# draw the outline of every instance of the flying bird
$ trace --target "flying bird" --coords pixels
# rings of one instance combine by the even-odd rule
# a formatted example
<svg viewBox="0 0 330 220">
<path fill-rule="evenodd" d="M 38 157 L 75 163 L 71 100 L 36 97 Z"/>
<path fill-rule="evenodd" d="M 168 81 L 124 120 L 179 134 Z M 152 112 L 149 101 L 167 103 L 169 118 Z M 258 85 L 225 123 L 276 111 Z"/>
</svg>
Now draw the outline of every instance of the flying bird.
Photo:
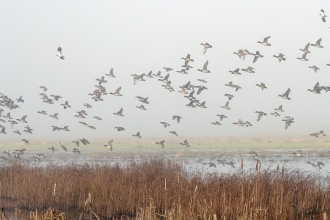
<svg viewBox="0 0 330 220">
<path fill-rule="evenodd" d="M 62 49 L 63 48 L 59 47 L 58 46 L 57 55 L 59 58 L 64 60 L 64 56 L 62 54 Z"/>
<path fill-rule="evenodd" d="M 122 127 L 116 127 L 114 128 L 118 130 L 116 131 L 122 131 L 126 130 Z"/>
<path fill-rule="evenodd" d="M 113 69 L 112 67 L 109 74 L 105 74 L 108 76 L 112 78 L 115 78 L 114 71 L 113 73 Z"/>
<path fill-rule="evenodd" d="M 165 147 L 164 142 L 165 144 L 165 140 L 158 142 L 155 143 L 158 145 L 162 147 L 163 149 Z"/>
<path fill-rule="evenodd" d="M 321 70 L 319 68 L 314 65 L 312 66 L 307 67 L 310 68 L 314 70 L 316 74 L 318 70 Z"/>
<path fill-rule="evenodd" d="M 121 113 L 123 113 L 123 108 L 121 108 L 118 112 L 112 113 L 118 116 L 125 116 Z"/>
<path fill-rule="evenodd" d="M 284 99 L 292 100 L 289 98 L 290 91 L 291 91 L 289 87 L 286 92 L 284 94 L 280 95 L 278 95 Z"/>
<path fill-rule="evenodd" d="M 316 44 L 311 44 L 311 46 L 313 46 L 317 48 L 323 48 L 323 46 L 321 46 L 321 44 L 322 38 L 318 39 L 320 40 L 317 40 Z"/>
<path fill-rule="evenodd" d="M 107 142 L 109 143 L 107 145 L 103 145 L 111 150 L 110 151 L 114 150 L 113 149 L 112 147 L 113 141 L 113 139 Z"/>
<path fill-rule="evenodd" d="M 306 59 L 307 53 L 306 51 L 302 56 L 303 57 L 299 58 L 300 57 L 296 58 L 302 61 L 308 61 L 307 57 Z"/>
<path fill-rule="evenodd" d="M 308 43 L 305 47 L 304 49 L 298 49 L 304 52 L 305 53 L 310 53 L 310 51 L 308 49 L 310 45 L 310 43 Z"/>
<path fill-rule="evenodd" d="M 67 148 L 60 142 L 58 143 L 60 143 L 60 147 L 66 152 L 67 152 Z"/>
<path fill-rule="evenodd" d="M 169 126 L 171 125 L 165 122 L 160 122 L 165 128 Z"/>
<path fill-rule="evenodd" d="M 217 121 L 210 123 L 217 126 L 221 125 L 221 123 Z"/>
<path fill-rule="evenodd" d="M 173 117 L 172 115 L 172 120 L 175 120 L 176 118 L 178 124 L 182 118 L 181 116 L 174 115 Z"/>
<path fill-rule="evenodd" d="M 258 52 L 257 50 L 255 54 L 250 54 L 254 56 L 253 64 L 254 63 L 259 59 L 257 58 L 263 58 L 264 56 L 260 54 L 259 50 Z"/>
<path fill-rule="evenodd" d="M 208 63 L 208 62 L 207 60 L 203 67 L 203 69 L 199 69 L 197 70 L 203 73 L 210 73 L 210 70 L 207 69 Z"/>
<path fill-rule="evenodd" d="M 177 136 L 179 135 L 174 131 L 170 131 L 168 132 L 174 135 Z"/>
<path fill-rule="evenodd" d="M 138 133 L 131 135 L 137 138 L 143 138 L 140 136 L 140 132 L 136 132 Z"/>
<path fill-rule="evenodd" d="M 227 101 L 225 105 L 226 106 L 220 106 L 223 108 L 227 110 L 230 110 L 229 105 L 229 101 Z"/>
<path fill-rule="evenodd" d="M 64 104 L 60 104 L 64 107 L 64 109 L 68 108 L 72 108 L 71 107 L 68 102 L 67 100 Z"/>
<path fill-rule="evenodd" d="M 267 89 L 266 85 L 263 83 L 259 84 L 257 84 L 255 85 L 259 87 L 263 90 L 262 91 L 265 89 Z"/>
<path fill-rule="evenodd" d="M 278 56 L 274 55 L 272 56 L 278 59 L 279 60 L 279 64 L 282 60 L 284 61 L 287 59 L 283 56 L 285 55 L 281 53 L 280 52 Z"/>
<path fill-rule="evenodd" d="M 321 11 L 320 15 L 323 22 L 326 22 L 326 19 L 325 19 L 327 16 L 324 11 L 323 9 L 319 10 Z"/>
<path fill-rule="evenodd" d="M 212 46 L 206 42 L 205 44 L 202 43 L 200 44 L 204 46 L 203 54 L 205 54 L 206 53 L 208 48 L 212 48 Z"/>
<path fill-rule="evenodd" d="M 108 93 L 115 96 L 122 96 L 120 93 L 121 87 L 119 87 L 119 89 L 118 87 L 114 93 Z"/>
<path fill-rule="evenodd" d="M 256 42 L 259 43 L 265 46 L 270 46 L 272 45 L 268 43 L 268 39 L 272 36 L 268 36 L 267 38 L 266 36 L 262 42 L 260 41 Z"/>
<path fill-rule="evenodd" d="M 257 121 L 260 121 L 262 117 L 262 116 L 267 115 L 267 114 L 261 111 L 256 111 L 255 113 L 259 114 L 258 115 Z"/>
<path fill-rule="evenodd" d="M 191 147 L 190 146 L 187 140 L 186 139 L 183 143 L 179 143 L 182 145 L 187 147 Z"/>
<path fill-rule="evenodd" d="M 164 67 L 163 70 L 164 68 L 166 72 L 172 71 L 173 69 L 172 68 Z M 160 76 L 160 71 L 158 73 Z"/>
</svg>

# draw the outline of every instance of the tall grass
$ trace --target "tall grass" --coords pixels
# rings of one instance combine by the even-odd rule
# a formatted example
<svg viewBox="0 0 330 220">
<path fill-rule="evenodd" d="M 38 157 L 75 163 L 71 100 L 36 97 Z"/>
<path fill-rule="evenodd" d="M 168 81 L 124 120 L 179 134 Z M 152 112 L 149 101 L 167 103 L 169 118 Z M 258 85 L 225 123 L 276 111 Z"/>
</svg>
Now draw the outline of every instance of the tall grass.
<svg viewBox="0 0 330 220">
<path fill-rule="evenodd" d="M 102 219 L 119 219 L 124 216 L 133 219 L 286 219 L 300 219 L 320 215 L 330 211 L 330 177 L 304 172 L 298 169 L 288 170 L 284 169 L 253 171 L 243 171 L 239 169 L 233 174 L 205 174 L 200 171 L 192 172 L 187 172 L 179 165 L 173 161 L 156 158 L 137 163 L 133 162 L 125 168 L 118 165 L 87 164 L 83 165 L 72 164 L 65 166 L 58 166 L 50 164 L 46 167 L 41 167 L 15 163 L 0 168 L 0 204 L 7 209 L 12 209 L 16 208 L 30 210 L 40 210 L 55 206 L 57 210 L 65 211 L 66 215 L 79 216 L 86 207 L 86 199 L 90 197 L 90 209 Z M 54 186 L 56 182 L 56 198 Z"/>
</svg>

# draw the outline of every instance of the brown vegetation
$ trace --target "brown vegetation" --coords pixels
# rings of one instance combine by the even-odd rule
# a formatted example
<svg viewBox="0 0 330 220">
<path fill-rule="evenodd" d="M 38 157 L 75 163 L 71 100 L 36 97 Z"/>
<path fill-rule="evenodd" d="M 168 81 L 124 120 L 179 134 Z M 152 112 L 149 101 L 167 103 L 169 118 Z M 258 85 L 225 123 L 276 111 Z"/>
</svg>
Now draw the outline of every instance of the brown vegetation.
<svg viewBox="0 0 330 220">
<path fill-rule="evenodd" d="M 125 219 L 302 219 L 314 216 L 326 215 L 325 212 L 329 212 L 330 202 L 330 193 L 329 178 L 304 172 L 298 169 L 290 170 L 282 169 L 245 172 L 238 170 L 233 174 L 207 174 L 199 172 L 187 172 L 174 162 L 161 159 L 153 159 L 131 164 L 125 167 L 98 164 L 90 165 L 81 165 L 73 164 L 66 166 L 49 165 L 45 167 L 32 166 L 27 164 L 11 164 L 0 168 L 0 204 L 8 210 L 16 208 L 30 210 L 45 210 L 51 206 L 58 210 L 65 211 L 66 216 L 79 217 L 84 210 L 89 211 L 102 219 L 120 219 L 125 215 Z M 52 197 L 55 193 L 54 183 L 56 183 L 56 197 Z"/>
</svg>

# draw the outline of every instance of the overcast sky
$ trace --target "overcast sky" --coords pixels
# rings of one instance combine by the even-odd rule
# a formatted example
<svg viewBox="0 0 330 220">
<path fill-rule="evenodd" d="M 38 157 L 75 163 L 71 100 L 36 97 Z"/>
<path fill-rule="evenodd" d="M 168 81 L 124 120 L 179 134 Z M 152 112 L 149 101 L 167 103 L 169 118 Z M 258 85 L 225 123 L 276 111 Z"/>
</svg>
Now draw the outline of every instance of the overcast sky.
<svg viewBox="0 0 330 220">
<path fill-rule="evenodd" d="M 12 110 L 5 108 L 4 114 L 10 113 L 15 120 L 27 114 L 28 125 L 34 130 L 32 136 L 23 132 L 24 124 L 20 123 L 11 130 L 9 122 L 5 123 L 7 135 L 0 134 L 2 140 L 20 140 L 24 138 L 76 139 L 84 137 L 89 138 L 119 139 L 129 137 L 140 130 L 141 136 L 165 139 L 173 136 L 168 131 L 177 131 L 179 140 L 191 137 L 211 137 L 279 135 L 305 135 L 322 130 L 329 131 L 330 92 L 317 95 L 307 92 L 318 82 L 323 86 L 330 86 L 330 67 L 325 65 L 330 62 L 330 19 L 324 24 L 319 16 L 321 8 L 330 13 L 330 1 L 236 1 L 54 1 L 3 1 L 0 10 L 1 44 L 0 63 L 0 92 L 13 99 L 23 96 L 24 103 L 19 103 L 20 108 Z M 206 102 L 207 109 L 197 108 L 193 109 L 186 106 L 189 102 L 179 91 L 179 87 L 191 80 L 192 85 L 202 85 L 197 79 L 205 79 L 207 89 L 195 98 Z M 111 95 L 103 96 L 104 101 L 96 102 L 87 95 L 95 90 L 96 79 L 109 73 L 110 68 L 114 68 L 115 79 L 106 76 L 107 83 L 101 84 L 111 93 L 121 86 L 122 97 L 116 97 Z M 133 85 L 133 78 L 130 74 L 156 73 L 160 70 L 163 76 L 167 75 L 162 67 L 171 67 L 170 80 L 175 91 L 171 93 L 162 87 L 163 83 L 154 78 Z M 232 53 L 244 48 L 254 53 L 258 50 L 265 57 L 252 64 L 253 56 L 249 56 L 243 61 Z M 321 37 L 323 49 L 310 47 L 309 61 L 305 62 L 296 59 L 304 54 L 299 50 L 309 42 L 314 44 Z M 61 95 L 63 98 L 51 105 L 42 102 L 40 85 L 48 88 L 47 95 Z M 184 62 L 181 58 L 189 53 L 194 61 L 189 63 L 193 67 L 187 75 L 177 74 Z M 256 68 L 253 74 L 242 72 L 242 76 L 232 75 L 228 71 L 249 66 Z M 143 111 L 134 107 L 141 104 L 135 96 L 148 97 L 150 104 L 145 106 L 147 110 Z M 285 131 L 284 115 L 294 117 L 295 123 Z M 253 127 L 239 127 L 232 124 L 240 119 L 251 122 Z M 44 109 L 48 114 L 59 113 L 59 121 L 36 113 Z M 276 118 L 269 114 L 282 104 L 285 112 Z M 232 110 L 226 110 L 221 108 L 228 100 L 226 93 L 235 95 L 229 106 Z M 210 123 L 219 120 L 218 114 L 225 114 L 228 118 L 221 122 L 222 126 L 215 126 Z M 290 100 L 285 100 L 277 96 L 291 87 Z M 243 88 L 237 92 L 232 88 L 224 86 L 229 80 Z M 75 118 L 76 111 L 87 110 L 88 116 L 84 119 Z M 208 59 L 210 73 L 197 72 Z M 67 125 L 71 131 L 52 131 L 51 125 L 62 127 Z M 271 36 L 268 47 L 258 44 L 265 36 Z M 204 54 L 201 44 L 206 42 L 214 46 Z M 285 54 L 286 60 L 280 63 L 272 55 Z M 268 114 L 258 122 L 256 111 L 263 111 Z M 83 121 L 96 127 L 96 131 L 83 126 L 78 121 Z M 66 60 L 59 59 L 56 55 L 59 45 Z M 180 115 L 183 119 L 179 124 L 172 120 L 172 115 Z M 61 104 L 68 100 L 72 108 L 64 110 Z M 120 108 L 124 109 L 124 118 L 114 115 Z M 268 88 L 263 91 L 254 84 L 265 83 Z M 118 132 L 113 128 L 117 126 L 125 127 L 126 131 Z M 308 67 L 314 65 L 321 69 L 316 73 Z M 167 122 L 171 126 L 165 129 L 159 122 Z M 85 109 L 84 102 L 93 105 L 92 109 Z M 21 130 L 22 137 L 12 132 L 16 129 Z M 102 117 L 102 121 L 94 120 L 93 116 Z"/>
</svg>

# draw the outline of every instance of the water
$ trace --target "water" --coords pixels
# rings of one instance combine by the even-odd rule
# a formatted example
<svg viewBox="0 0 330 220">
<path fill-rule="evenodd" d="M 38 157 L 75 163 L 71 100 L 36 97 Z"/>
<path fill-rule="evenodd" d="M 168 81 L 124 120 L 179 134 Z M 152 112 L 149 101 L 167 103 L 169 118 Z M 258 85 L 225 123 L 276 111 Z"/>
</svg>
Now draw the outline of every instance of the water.
<svg viewBox="0 0 330 220">
<path fill-rule="evenodd" d="M 86 151 L 81 155 L 71 153 L 73 152 L 53 153 L 49 153 L 45 158 L 41 158 L 40 162 L 33 161 L 32 157 L 39 152 L 29 151 L 21 155 L 21 160 L 8 159 L 7 161 L 2 160 L 3 165 L 9 164 L 13 161 L 23 163 L 27 162 L 33 166 L 40 166 L 45 167 L 50 163 L 55 165 L 62 166 L 69 165 L 73 163 L 85 165 L 90 164 L 104 164 L 113 165 L 117 164 L 124 167 L 133 162 L 139 162 L 147 159 L 158 158 L 170 159 L 178 163 L 183 166 L 185 170 L 193 172 L 198 171 L 205 173 L 210 173 L 229 174 L 234 172 L 241 167 L 241 160 L 243 160 L 243 170 L 251 170 L 256 168 L 256 159 L 260 161 L 261 166 L 260 170 L 267 169 L 275 169 L 283 166 L 287 169 L 293 169 L 298 168 L 304 171 L 317 173 L 321 175 L 328 175 L 330 171 L 330 166 L 329 159 L 330 153 L 326 150 L 315 150 L 311 149 L 302 151 L 303 157 L 298 157 L 293 154 L 296 150 L 265 150 L 255 151 L 260 155 L 257 157 L 253 157 L 248 150 L 194 150 L 189 149 L 185 150 L 176 150 L 140 151 Z M 322 169 L 318 169 L 307 162 L 316 164 L 319 161 L 325 164 Z M 233 162 L 234 166 L 218 164 L 217 160 L 221 160 L 227 162 Z M 212 162 L 217 167 L 209 167 Z"/>
</svg>

